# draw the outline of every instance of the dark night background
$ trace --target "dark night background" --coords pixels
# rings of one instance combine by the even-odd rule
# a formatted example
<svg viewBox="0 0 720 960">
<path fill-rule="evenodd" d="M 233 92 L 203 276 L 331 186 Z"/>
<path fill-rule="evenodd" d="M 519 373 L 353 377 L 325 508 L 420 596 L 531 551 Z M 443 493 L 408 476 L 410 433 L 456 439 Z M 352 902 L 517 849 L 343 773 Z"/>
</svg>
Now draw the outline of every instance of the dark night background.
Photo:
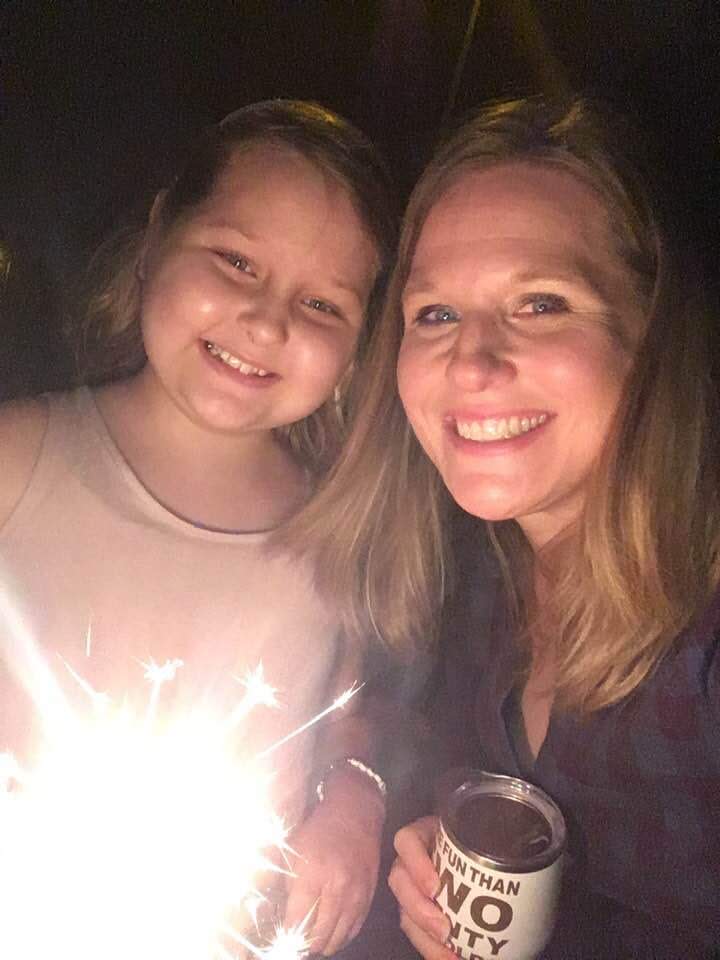
<svg viewBox="0 0 720 960">
<path fill-rule="evenodd" d="M 602 97 L 638 118 L 654 142 L 652 154 L 658 186 L 677 211 L 678 240 L 693 251 L 696 264 L 714 286 L 720 279 L 720 7 L 716 0 L 351 0 L 251 0 L 194 2 L 31 0 L 0 0 L 0 399 L 63 384 L 69 375 L 68 357 L 58 335 L 60 316 L 72 306 L 71 292 L 94 247 L 110 231 L 145 212 L 155 191 L 165 183 L 184 144 L 201 128 L 247 102 L 278 96 L 317 99 L 349 117 L 378 142 L 391 162 L 402 194 L 408 190 L 444 120 L 495 96 L 572 90 Z M 395 919 L 382 911 L 350 952 L 352 956 L 393 960 L 401 955 L 390 945 Z"/>
<path fill-rule="evenodd" d="M 27 392 L 64 380 L 64 352 L 56 336 L 57 318 L 91 251 L 102 237 L 132 216 L 141 216 L 154 191 L 164 183 L 178 153 L 198 129 L 245 103 L 278 95 L 317 99 L 349 116 L 380 144 L 393 165 L 400 190 L 407 191 L 443 121 L 488 98 L 506 94 L 575 90 L 601 96 L 638 117 L 654 139 L 658 183 L 679 212 L 678 231 L 711 281 L 718 280 L 720 156 L 720 6 L 711 0 L 401 0 L 245 0 L 199 3 L 2 0 L 0 7 L 1 145 L 0 237 L 13 260 L 0 271 L 4 280 L 0 358 L 0 397 Z"/>
</svg>

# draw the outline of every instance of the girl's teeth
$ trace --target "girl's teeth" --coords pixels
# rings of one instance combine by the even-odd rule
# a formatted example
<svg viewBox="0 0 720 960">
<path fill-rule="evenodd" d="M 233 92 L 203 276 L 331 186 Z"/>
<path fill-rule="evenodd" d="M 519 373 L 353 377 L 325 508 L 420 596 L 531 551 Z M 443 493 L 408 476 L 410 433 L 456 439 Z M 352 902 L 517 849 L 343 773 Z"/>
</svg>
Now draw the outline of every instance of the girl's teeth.
<svg viewBox="0 0 720 960">
<path fill-rule="evenodd" d="M 261 368 L 257 368 L 245 363 L 227 351 L 210 342 L 206 342 L 206 346 L 209 353 L 234 369 L 238 370 L 245 375 L 254 375 L 264 377 L 268 375 L 268 371 Z"/>
<path fill-rule="evenodd" d="M 548 415 L 544 413 L 537 416 L 529 417 L 519 417 L 515 415 L 505 418 L 496 419 L 490 418 L 480 421 L 456 421 L 456 431 L 462 438 L 480 442 L 489 442 L 517 437 L 532 430 L 545 423 Z"/>
</svg>

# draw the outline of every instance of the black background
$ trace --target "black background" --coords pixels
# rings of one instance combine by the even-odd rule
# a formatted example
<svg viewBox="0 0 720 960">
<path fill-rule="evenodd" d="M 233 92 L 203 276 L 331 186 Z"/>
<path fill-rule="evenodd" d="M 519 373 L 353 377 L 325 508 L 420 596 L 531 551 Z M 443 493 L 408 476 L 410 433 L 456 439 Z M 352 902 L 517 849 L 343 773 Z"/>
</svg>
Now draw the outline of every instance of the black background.
<svg viewBox="0 0 720 960">
<path fill-rule="evenodd" d="M 59 317 L 72 306 L 69 293 L 99 240 L 130 217 L 142 217 L 155 191 L 164 184 L 185 144 L 203 127 L 245 103 L 277 96 L 317 99 L 351 118 L 385 150 L 402 193 L 408 191 L 444 121 L 493 96 L 572 90 L 601 97 L 636 116 L 653 139 L 658 184 L 678 211 L 678 232 L 711 284 L 720 278 L 720 2 L 707 0 L 283 0 L 194 3 L 48 0 L 0 0 L 0 244 L 11 257 L 10 271 L 0 263 L 0 399 L 64 383 L 69 374 L 68 358 L 58 335 Z M 385 887 L 381 884 L 377 910 L 347 957 L 395 960 L 407 954 Z"/>
<path fill-rule="evenodd" d="M 717 281 L 720 246 L 720 4 L 695 0 L 389 0 L 303 0 L 189 3 L 1 1 L 1 54 L 0 236 L 12 255 L 12 282 L 5 285 L 0 354 L 0 395 L 26 392 L 63 379 L 66 367 L 55 329 L 67 292 L 100 239 L 131 216 L 140 216 L 174 167 L 175 159 L 197 130 L 243 104 L 277 95 L 316 99 L 347 115 L 376 140 L 391 161 L 401 192 L 408 190 L 444 120 L 494 96 L 571 90 L 602 97 L 637 117 L 653 138 L 658 183 L 679 212 L 678 231 L 711 281 Z M 471 27 L 465 57 L 462 44 Z"/>
</svg>

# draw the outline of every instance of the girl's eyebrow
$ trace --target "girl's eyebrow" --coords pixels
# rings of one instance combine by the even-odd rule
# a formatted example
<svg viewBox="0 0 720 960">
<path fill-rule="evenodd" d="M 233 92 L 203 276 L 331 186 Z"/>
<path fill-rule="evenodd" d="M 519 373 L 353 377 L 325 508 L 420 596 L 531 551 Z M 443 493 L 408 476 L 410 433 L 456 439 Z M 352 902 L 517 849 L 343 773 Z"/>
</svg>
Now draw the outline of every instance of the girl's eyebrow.
<svg viewBox="0 0 720 960">
<path fill-rule="evenodd" d="M 250 242 L 261 242 L 263 238 L 232 223 L 222 218 L 204 219 L 198 218 L 197 222 L 202 229 L 220 230 L 237 235 Z M 326 280 L 332 289 L 349 295 L 355 300 L 358 306 L 363 307 L 365 298 L 361 291 L 342 278 L 333 276 Z"/>
<path fill-rule="evenodd" d="M 222 218 L 204 219 L 200 217 L 197 222 L 204 229 L 220 230 L 236 234 L 251 242 L 256 242 L 261 239 L 258 235 L 251 232 L 236 224 Z"/>
<path fill-rule="evenodd" d="M 331 290 L 336 290 L 345 294 L 353 298 L 356 302 L 357 306 L 362 307 L 364 303 L 365 298 L 359 289 L 340 278 L 333 277 L 328 280 Z"/>
</svg>

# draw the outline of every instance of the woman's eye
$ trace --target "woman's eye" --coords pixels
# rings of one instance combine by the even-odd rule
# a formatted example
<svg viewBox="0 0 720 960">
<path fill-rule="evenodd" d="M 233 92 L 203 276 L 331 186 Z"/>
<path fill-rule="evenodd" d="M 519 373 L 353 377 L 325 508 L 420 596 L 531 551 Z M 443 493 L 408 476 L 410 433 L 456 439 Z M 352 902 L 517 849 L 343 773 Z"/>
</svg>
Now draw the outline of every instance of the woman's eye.
<svg viewBox="0 0 720 960">
<path fill-rule="evenodd" d="M 333 305 L 316 297 L 310 297 L 303 300 L 304 304 L 313 310 L 334 315 L 339 315 L 339 310 Z"/>
<path fill-rule="evenodd" d="M 455 310 L 448 306 L 444 305 L 431 305 L 420 310 L 416 316 L 414 324 L 422 326 L 434 326 L 455 323 L 461 318 Z"/>
<path fill-rule="evenodd" d="M 252 273 L 251 265 L 248 259 L 233 252 L 220 251 L 219 254 L 231 267 L 239 272 L 248 273 Z"/>
<path fill-rule="evenodd" d="M 514 313 L 519 316 L 535 316 L 545 314 L 557 314 L 566 312 L 570 309 L 567 301 L 561 296 L 553 294 L 533 294 L 523 297 Z"/>
</svg>

